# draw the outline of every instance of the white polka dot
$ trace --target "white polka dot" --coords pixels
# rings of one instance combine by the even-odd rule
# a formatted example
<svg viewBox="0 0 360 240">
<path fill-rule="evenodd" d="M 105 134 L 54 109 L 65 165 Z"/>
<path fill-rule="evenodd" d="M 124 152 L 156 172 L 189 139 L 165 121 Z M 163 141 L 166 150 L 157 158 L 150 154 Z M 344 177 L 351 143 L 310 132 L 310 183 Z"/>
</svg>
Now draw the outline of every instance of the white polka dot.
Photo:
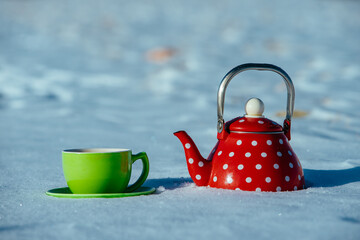
<svg viewBox="0 0 360 240">
<path fill-rule="evenodd" d="M 266 144 L 267 142 L 267 145 L 272 145 L 272 141 L 271 140 L 267 140 Z"/>
<path fill-rule="evenodd" d="M 300 167 L 300 163 L 301 162 L 297 161 L 298 166 Z"/>
<path fill-rule="evenodd" d="M 261 192 L 261 188 L 256 188 L 255 192 L 256 191 L 257 192 Z"/>
<path fill-rule="evenodd" d="M 205 164 L 201 161 L 199 161 L 198 165 L 200 166 L 198 167 L 203 167 L 204 165 Z"/>
<path fill-rule="evenodd" d="M 228 176 L 227 179 L 227 183 L 232 183 L 233 181 L 232 177 Z"/>
<path fill-rule="evenodd" d="M 242 143 L 241 139 L 240 141 L 239 139 L 236 143 L 237 145 L 241 145 Z"/>
<path fill-rule="evenodd" d="M 215 182 L 217 182 L 217 177 L 215 175 L 213 178 L 214 183 Z"/>
<path fill-rule="evenodd" d="M 246 121 L 244 119 L 240 119 L 239 121 L 240 123 Z"/>
<path fill-rule="evenodd" d="M 294 190 L 297 190 L 297 186 L 296 187 L 295 185 Z"/>
<path fill-rule="evenodd" d="M 228 164 L 224 164 L 223 167 L 224 171 L 225 170 L 228 168 Z"/>
<path fill-rule="evenodd" d="M 250 183 L 252 181 L 251 177 L 247 177 L 246 180 L 247 183 Z"/>
<path fill-rule="evenodd" d="M 276 189 L 276 191 L 281 191 L 281 187 L 279 185 Z"/>
<path fill-rule="evenodd" d="M 301 180 L 301 176 L 299 174 L 298 176 L 299 182 Z"/>
<path fill-rule="evenodd" d="M 283 144 L 283 140 L 281 139 L 279 139 L 279 143 L 282 144 Z"/>
<path fill-rule="evenodd" d="M 286 182 L 289 182 L 290 181 L 290 177 L 288 176 L 285 177 Z"/>
<path fill-rule="evenodd" d="M 194 160 L 192 158 L 188 158 L 190 159 L 188 160 L 190 164 L 193 164 Z"/>
<path fill-rule="evenodd" d="M 282 155 L 282 153 L 281 152 L 277 152 L 277 156 L 281 157 Z"/>
<path fill-rule="evenodd" d="M 271 181 L 271 178 L 269 177 L 268 177 L 264 180 L 268 183 L 272 182 Z"/>
<path fill-rule="evenodd" d="M 267 157 L 267 153 L 263 152 L 261 154 L 262 157 Z"/>
<path fill-rule="evenodd" d="M 218 154 L 219 157 L 222 153 L 222 151 L 219 151 Z"/>
<path fill-rule="evenodd" d="M 277 164 L 275 164 L 273 165 L 275 169 L 279 169 L 279 165 Z"/>
<path fill-rule="evenodd" d="M 289 167 L 292 168 L 293 168 L 293 164 L 291 163 L 289 163 Z"/>
<path fill-rule="evenodd" d="M 248 151 L 245 155 L 246 157 L 250 157 L 251 155 L 250 151 L 249 153 Z"/>
<path fill-rule="evenodd" d="M 238 169 L 241 170 L 245 167 L 241 164 L 239 166 L 238 164 Z"/>
<path fill-rule="evenodd" d="M 240 188 L 236 188 L 235 190 L 240 190 Z"/>
<path fill-rule="evenodd" d="M 199 180 L 201 179 L 201 176 L 200 175 L 196 175 L 196 179 Z"/>
<path fill-rule="evenodd" d="M 234 156 L 234 152 L 230 152 L 229 155 L 229 157 L 233 157 Z"/>
<path fill-rule="evenodd" d="M 293 155 L 291 151 L 289 149 L 288 153 L 291 157 Z"/>
<path fill-rule="evenodd" d="M 262 167 L 260 164 L 258 164 L 254 167 L 256 167 L 256 169 L 260 170 Z"/>
<path fill-rule="evenodd" d="M 185 148 L 189 149 L 191 146 L 189 143 L 186 143 L 185 146 Z"/>
<path fill-rule="evenodd" d="M 257 141 L 253 140 L 255 141 L 252 141 L 251 145 L 252 143 L 252 146 L 256 146 L 257 145 Z"/>
<path fill-rule="evenodd" d="M 259 120 L 258 123 L 260 124 L 264 124 L 264 121 Z"/>
</svg>

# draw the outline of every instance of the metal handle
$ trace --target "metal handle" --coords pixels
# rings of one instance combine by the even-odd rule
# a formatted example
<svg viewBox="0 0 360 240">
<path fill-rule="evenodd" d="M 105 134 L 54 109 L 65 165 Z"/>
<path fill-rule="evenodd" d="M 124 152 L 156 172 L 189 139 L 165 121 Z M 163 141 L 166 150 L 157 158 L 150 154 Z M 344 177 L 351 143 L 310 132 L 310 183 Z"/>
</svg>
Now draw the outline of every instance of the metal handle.
<svg viewBox="0 0 360 240">
<path fill-rule="evenodd" d="M 294 87 L 291 79 L 287 73 L 279 67 L 271 64 L 253 63 L 246 63 L 248 64 L 243 64 L 236 67 L 229 71 L 222 80 L 219 87 L 218 91 L 217 102 L 217 110 L 218 120 L 217 127 L 218 133 L 222 133 L 224 126 L 224 118 L 223 120 L 224 106 L 225 92 L 228 85 L 232 78 L 238 74 L 245 71 L 249 70 L 272 71 L 277 73 L 282 76 L 285 82 L 287 89 L 287 101 L 286 118 L 284 124 L 284 130 L 289 131 L 290 126 L 291 118 L 293 114 L 294 105 L 295 93 Z"/>
</svg>

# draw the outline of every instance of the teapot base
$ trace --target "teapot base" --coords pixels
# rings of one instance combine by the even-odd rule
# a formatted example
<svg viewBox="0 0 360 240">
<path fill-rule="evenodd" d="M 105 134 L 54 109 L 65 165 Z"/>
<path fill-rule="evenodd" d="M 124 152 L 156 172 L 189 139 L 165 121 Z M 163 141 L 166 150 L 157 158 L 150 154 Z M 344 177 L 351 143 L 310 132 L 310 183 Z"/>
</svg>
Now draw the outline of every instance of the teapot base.
<svg viewBox="0 0 360 240">
<path fill-rule="evenodd" d="M 208 187 L 221 189 L 232 190 L 250 191 L 253 192 L 278 192 L 283 191 L 281 192 L 290 191 L 295 191 L 302 190 L 306 189 L 304 182 L 305 181 L 300 181 L 300 182 L 298 185 L 294 186 L 289 184 L 288 186 L 279 186 L 275 185 L 271 186 L 261 187 L 252 188 L 246 185 L 238 186 L 226 186 L 212 185 L 208 185 Z"/>
</svg>

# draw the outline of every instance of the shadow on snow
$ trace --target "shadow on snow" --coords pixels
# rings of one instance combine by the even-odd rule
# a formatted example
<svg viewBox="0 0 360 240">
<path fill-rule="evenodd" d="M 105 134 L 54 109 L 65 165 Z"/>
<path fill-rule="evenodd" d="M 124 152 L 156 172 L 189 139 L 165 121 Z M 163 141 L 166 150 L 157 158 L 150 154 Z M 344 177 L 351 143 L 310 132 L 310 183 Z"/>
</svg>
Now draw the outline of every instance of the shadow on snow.
<svg viewBox="0 0 360 240">
<path fill-rule="evenodd" d="M 346 184 L 360 181 L 360 167 L 354 167 L 354 168 L 335 170 L 322 170 L 308 169 L 304 169 L 304 173 L 307 187 L 332 187 L 344 185 Z"/>
<path fill-rule="evenodd" d="M 157 188 L 161 186 L 168 190 L 171 190 L 179 188 L 184 187 L 189 184 L 193 183 L 192 179 L 190 178 L 161 178 L 159 179 L 148 179 L 145 184 L 146 185 L 151 186 Z"/>
</svg>

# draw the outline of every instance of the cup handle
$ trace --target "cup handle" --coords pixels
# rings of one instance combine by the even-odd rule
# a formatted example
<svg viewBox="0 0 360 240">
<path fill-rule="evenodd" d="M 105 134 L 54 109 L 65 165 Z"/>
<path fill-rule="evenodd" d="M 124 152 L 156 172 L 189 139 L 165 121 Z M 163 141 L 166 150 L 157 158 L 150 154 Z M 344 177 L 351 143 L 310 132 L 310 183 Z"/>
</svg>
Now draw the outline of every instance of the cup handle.
<svg viewBox="0 0 360 240">
<path fill-rule="evenodd" d="M 139 159 L 141 159 L 143 164 L 143 169 L 141 174 L 137 181 L 126 189 L 125 192 L 131 192 L 137 189 L 144 183 L 147 178 L 149 171 L 149 163 L 147 155 L 145 152 L 141 152 L 139 153 L 131 156 L 131 158 L 132 164 L 138 160 Z"/>
</svg>

